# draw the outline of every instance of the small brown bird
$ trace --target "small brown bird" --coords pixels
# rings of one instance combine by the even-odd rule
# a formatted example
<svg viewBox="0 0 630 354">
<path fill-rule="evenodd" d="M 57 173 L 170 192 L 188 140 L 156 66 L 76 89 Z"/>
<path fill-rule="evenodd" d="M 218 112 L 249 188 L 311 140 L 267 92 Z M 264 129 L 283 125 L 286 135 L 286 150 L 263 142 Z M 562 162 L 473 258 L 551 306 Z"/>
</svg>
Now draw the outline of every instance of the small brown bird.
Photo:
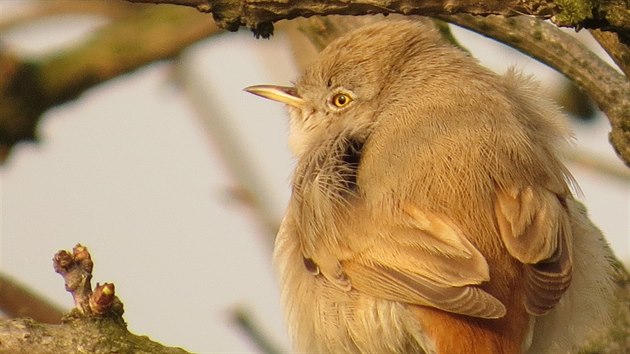
<svg viewBox="0 0 630 354">
<path fill-rule="evenodd" d="M 281 276 L 282 299 L 295 348 L 300 352 L 361 353 L 563 353 L 574 350 L 606 325 L 611 294 L 609 250 L 599 230 L 593 226 L 570 190 L 571 176 L 558 157 L 558 148 L 569 136 L 564 117 L 531 80 L 511 70 L 502 77 L 480 66 L 470 55 L 443 41 L 437 31 L 414 20 L 387 20 L 352 31 L 329 45 L 292 88 L 267 85 L 247 87 L 248 92 L 288 104 L 290 112 L 290 147 L 298 158 L 290 204 L 276 240 L 274 259 Z"/>
</svg>

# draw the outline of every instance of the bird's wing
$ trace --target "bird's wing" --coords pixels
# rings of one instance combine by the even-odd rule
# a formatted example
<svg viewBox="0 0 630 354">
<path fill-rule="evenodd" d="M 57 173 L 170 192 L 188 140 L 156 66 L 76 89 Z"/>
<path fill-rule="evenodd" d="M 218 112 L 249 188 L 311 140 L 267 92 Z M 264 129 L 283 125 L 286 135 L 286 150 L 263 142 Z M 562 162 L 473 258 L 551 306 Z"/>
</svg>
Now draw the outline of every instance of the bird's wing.
<svg viewBox="0 0 630 354">
<path fill-rule="evenodd" d="M 570 284 L 572 273 L 571 230 L 569 213 L 566 207 L 566 201 L 561 195 L 545 188 L 540 187 L 536 188 L 528 186 L 523 188 L 514 188 L 507 190 L 499 191 L 495 205 L 495 214 L 502 239 L 509 253 L 515 258 L 526 265 L 526 281 L 527 297 L 526 308 L 531 314 L 538 315 L 545 314 L 554 307 Z"/>
<path fill-rule="evenodd" d="M 475 285 L 489 280 L 488 264 L 483 256 L 467 239 L 459 228 L 446 217 L 442 216 L 408 205 L 403 207 L 404 213 L 402 220 L 395 225 L 379 230 L 373 246 L 362 249 L 351 259 L 343 262 L 343 268 L 352 281 L 352 286 L 362 292 L 390 300 L 430 306 L 455 313 L 484 318 L 498 318 L 505 315 L 506 309 L 499 300 Z"/>
</svg>

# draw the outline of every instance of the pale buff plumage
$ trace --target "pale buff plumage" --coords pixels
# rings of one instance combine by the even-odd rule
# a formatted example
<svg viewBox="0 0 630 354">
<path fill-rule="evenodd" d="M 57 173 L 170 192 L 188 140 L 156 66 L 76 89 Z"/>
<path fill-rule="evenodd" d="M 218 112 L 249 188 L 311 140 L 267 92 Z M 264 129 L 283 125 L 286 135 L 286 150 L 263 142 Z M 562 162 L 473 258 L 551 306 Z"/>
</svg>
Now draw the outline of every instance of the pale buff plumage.
<svg viewBox="0 0 630 354">
<path fill-rule="evenodd" d="M 559 160 L 557 147 L 565 143 L 569 134 L 563 117 L 555 106 L 540 95 L 537 84 L 513 71 L 501 77 L 480 66 L 467 54 L 442 41 L 438 33 L 415 21 L 385 21 L 356 30 L 330 44 L 296 84 L 296 89 L 267 86 L 252 87 L 249 91 L 290 104 L 291 120 L 290 146 L 298 158 L 290 204 L 276 241 L 274 259 L 278 269 L 286 318 L 295 347 L 299 352 L 368 353 L 564 353 L 576 348 L 606 324 L 609 299 L 611 295 L 609 251 L 600 232 L 590 223 L 582 206 L 572 198 L 570 175 Z M 340 93 L 348 99 L 337 102 Z"/>
</svg>

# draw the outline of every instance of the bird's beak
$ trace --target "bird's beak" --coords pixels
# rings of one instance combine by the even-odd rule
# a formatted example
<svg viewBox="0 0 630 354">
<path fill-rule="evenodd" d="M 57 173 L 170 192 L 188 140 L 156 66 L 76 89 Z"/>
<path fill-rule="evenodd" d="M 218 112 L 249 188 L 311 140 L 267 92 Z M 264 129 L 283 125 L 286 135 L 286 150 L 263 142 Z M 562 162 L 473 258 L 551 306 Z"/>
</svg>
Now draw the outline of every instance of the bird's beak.
<svg viewBox="0 0 630 354">
<path fill-rule="evenodd" d="M 244 88 L 244 91 L 248 92 L 261 97 L 284 103 L 291 106 L 298 108 L 302 108 L 304 104 L 304 100 L 298 95 L 296 89 L 293 87 L 289 87 L 270 85 L 255 85 Z"/>
</svg>

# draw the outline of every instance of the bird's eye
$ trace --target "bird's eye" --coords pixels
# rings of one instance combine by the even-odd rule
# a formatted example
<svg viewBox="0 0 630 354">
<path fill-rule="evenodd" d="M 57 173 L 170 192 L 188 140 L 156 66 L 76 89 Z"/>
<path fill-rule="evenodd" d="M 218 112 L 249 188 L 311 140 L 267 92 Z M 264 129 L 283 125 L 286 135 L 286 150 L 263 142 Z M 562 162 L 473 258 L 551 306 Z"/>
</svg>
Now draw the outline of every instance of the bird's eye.
<svg viewBox="0 0 630 354">
<path fill-rule="evenodd" d="M 347 105 L 352 101 L 352 99 L 348 94 L 342 93 L 338 93 L 333 96 L 332 101 L 333 105 L 339 108 L 345 107 Z"/>
</svg>

